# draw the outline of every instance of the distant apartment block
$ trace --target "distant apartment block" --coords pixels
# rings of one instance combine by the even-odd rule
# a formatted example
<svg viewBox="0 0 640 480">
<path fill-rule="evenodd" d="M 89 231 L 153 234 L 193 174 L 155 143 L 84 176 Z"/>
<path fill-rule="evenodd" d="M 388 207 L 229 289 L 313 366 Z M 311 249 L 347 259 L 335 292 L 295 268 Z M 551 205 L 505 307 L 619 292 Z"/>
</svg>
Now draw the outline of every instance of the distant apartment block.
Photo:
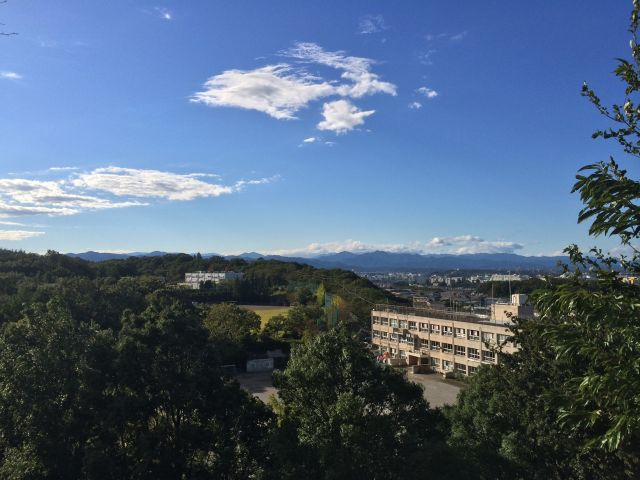
<svg viewBox="0 0 640 480">
<path fill-rule="evenodd" d="M 464 375 L 474 374 L 482 363 L 497 364 L 496 348 L 500 346 L 504 352 L 511 353 L 517 349 L 508 339 L 511 335 L 509 328 L 512 316 L 527 318 L 533 317 L 533 307 L 524 304 L 526 300 L 526 295 L 513 295 L 511 303 L 499 303 L 492 305 L 490 315 L 459 313 L 429 308 L 416 308 L 378 304 L 372 312 L 372 343 L 390 363 L 410 365 L 428 365 L 433 371 L 445 373 L 454 371 Z"/>
<path fill-rule="evenodd" d="M 530 278 L 528 275 L 510 274 L 493 274 L 489 279 L 489 281 L 519 281 L 526 280 Z"/>
<path fill-rule="evenodd" d="M 228 271 L 224 272 L 209 272 L 199 271 L 197 272 L 191 272 L 185 273 L 185 280 L 183 285 L 195 289 L 199 289 L 202 283 L 209 281 L 215 284 L 225 281 L 231 281 L 243 278 L 243 274 L 238 272 L 232 272 Z"/>
</svg>

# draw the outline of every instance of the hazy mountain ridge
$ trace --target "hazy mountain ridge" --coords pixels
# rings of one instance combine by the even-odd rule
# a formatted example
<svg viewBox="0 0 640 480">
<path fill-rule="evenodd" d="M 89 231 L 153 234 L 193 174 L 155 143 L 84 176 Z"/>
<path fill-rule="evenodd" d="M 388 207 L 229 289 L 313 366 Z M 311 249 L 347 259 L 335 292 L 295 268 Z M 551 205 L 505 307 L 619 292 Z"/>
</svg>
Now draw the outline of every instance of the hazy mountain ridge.
<svg viewBox="0 0 640 480">
<path fill-rule="evenodd" d="M 546 271 L 557 270 L 558 262 L 565 262 L 569 259 L 564 256 L 526 256 L 509 253 L 444 254 L 433 254 L 399 253 L 380 251 L 357 253 L 345 251 L 340 253 L 324 254 L 309 258 L 272 255 L 265 255 L 255 252 L 224 256 L 213 253 L 202 254 L 203 257 L 222 256 L 227 259 L 236 258 L 242 258 L 248 261 L 254 261 L 260 258 L 308 264 L 317 268 L 337 268 L 364 272 L 369 271 L 421 271 L 458 269 L 465 270 L 542 270 Z M 161 251 L 147 252 L 115 253 L 89 251 L 81 253 L 68 253 L 69 256 L 96 262 L 121 259 L 140 256 L 162 256 L 170 253 Z"/>
</svg>

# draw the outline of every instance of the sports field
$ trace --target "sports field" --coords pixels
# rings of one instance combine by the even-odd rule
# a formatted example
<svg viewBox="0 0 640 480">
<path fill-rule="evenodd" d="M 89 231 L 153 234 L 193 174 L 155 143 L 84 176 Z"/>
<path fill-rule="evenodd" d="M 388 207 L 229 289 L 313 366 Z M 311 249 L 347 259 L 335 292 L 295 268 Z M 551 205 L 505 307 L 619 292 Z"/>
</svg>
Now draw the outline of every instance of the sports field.
<svg viewBox="0 0 640 480">
<path fill-rule="evenodd" d="M 286 316 L 288 311 L 292 307 L 274 306 L 250 305 L 238 305 L 241 307 L 253 311 L 259 315 L 261 319 L 261 325 L 263 328 L 270 318 L 277 315 L 282 315 Z"/>
</svg>

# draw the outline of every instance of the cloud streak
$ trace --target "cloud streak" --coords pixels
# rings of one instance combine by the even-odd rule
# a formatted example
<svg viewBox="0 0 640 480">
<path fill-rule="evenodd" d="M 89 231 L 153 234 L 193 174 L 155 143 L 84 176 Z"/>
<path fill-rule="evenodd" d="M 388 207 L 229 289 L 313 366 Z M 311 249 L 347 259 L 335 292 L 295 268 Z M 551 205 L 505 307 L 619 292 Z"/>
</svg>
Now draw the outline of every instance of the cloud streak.
<svg viewBox="0 0 640 480">
<path fill-rule="evenodd" d="M 463 236 L 435 237 L 425 242 L 418 241 L 405 244 L 369 243 L 356 240 L 348 240 L 336 242 L 318 243 L 313 243 L 301 248 L 277 250 L 268 253 L 280 255 L 309 257 L 346 251 L 354 253 L 363 253 L 377 251 L 383 251 L 395 253 L 440 254 L 463 254 L 486 253 L 513 253 L 524 248 L 520 243 L 499 240 L 491 241 L 472 235 L 461 235 Z"/>
<path fill-rule="evenodd" d="M 248 186 L 270 183 L 279 177 L 274 177 L 258 179 L 240 180 L 228 185 L 206 180 L 211 174 L 194 173 L 190 174 L 180 174 L 156 170 L 124 168 L 109 166 L 82 173 L 69 173 L 69 177 L 58 180 L 37 180 L 25 178 L 8 178 L 0 179 L 0 217 L 22 217 L 39 215 L 56 216 L 64 216 L 78 214 L 83 212 L 109 209 L 148 206 L 153 199 L 163 199 L 171 201 L 187 201 L 199 198 L 217 197 L 222 195 L 240 192 Z M 8 225 L 15 223 L 6 221 L 0 224 Z"/>
<path fill-rule="evenodd" d="M 39 236 L 44 235 L 45 232 L 37 231 L 11 230 L 0 230 L 0 241 L 18 241 L 30 238 Z"/>
<path fill-rule="evenodd" d="M 1 72 L 0 73 L 0 77 L 1 79 L 14 80 L 19 80 L 23 78 L 22 75 L 12 71 L 3 71 Z"/>
</svg>

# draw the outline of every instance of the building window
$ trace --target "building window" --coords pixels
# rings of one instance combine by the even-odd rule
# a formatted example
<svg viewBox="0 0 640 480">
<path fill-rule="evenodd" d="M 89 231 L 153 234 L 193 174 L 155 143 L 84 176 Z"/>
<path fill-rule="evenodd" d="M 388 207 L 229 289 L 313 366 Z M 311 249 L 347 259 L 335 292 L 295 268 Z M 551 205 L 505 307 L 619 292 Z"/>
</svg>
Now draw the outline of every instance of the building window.
<svg viewBox="0 0 640 480">
<path fill-rule="evenodd" d="M 380 332 L 376 330 L 373 330 L 373 337 L 380 337 Z"/>
<path fill-rule="evenodd" d="M 489 342 L 487 343 L 493 342 L 494 338 L 494 333 L 484 332 L 482 334 L 482 338 L 483 342 Z"/>
<path fill-rule="evenodd" d="M 495 352 L 491 351 L 482 350 L 482 361 L 484 362 L 495 363 Z"/>
<path fill-rule="evenodd" d="M 470 340 L 476 340 L 476 341 L 480 339 L 480 334 L 479 330 L 468 330 L 467 333 L 468 333 L 468 337 L 466 337 Z"/>
<path fill-rule="evenodd" d="M 431 333 L 436 334 L 440 334 L 440 325 L 430 324 Z"/>
<path fill-rule="evenodd" d="M 453 350 L 453 345 L 448 343 L 442 343 L 442 350 L 447 353 L 451 353 Z"/>
<path fill-rule="evenodd" d="M 429 348 L 429 341 L 426 339 L 420 339 L 422 349 L 423 348 Z"/>
<path fill-rule="evenodd" d="M 453 363 L 455 362 L 444 360 L 442 362 L 443 370 L 446 371 L 452 371 L 453 369 Z"/>
<path fill-rule="evenodd" d="M 471 375 L 476 374 L 478 370 L 478 367 L 470 366 L 468 368 L 468 374 Z"/>
<path fill-rule="evenodd" d="M 392 333 L 391 336 L 391 340 L 396 341 L 396 343 L 399 339 L 399 335 L 396 333 Z"/>
<path fill-rule="evenodd" d="M 453 328 L 451 327 L 443 326 L 442 329 L 442 335 L 448 336 L 452 336 L 453 334 Z"/>
<path fill-rule="evenodd" d="M 497 343 L 500 345 L 502 345 L 506 343 L 508 338 L 508 335 L 502 334 L 497 334 Z"/>
<path fill-rule="evenodd" d="M 468 358 L 475 360 L 480 360 L 480 352 L 478 349 L 474 348 L 468 348 L 467 350 L 468 354 Z"/>
<path fill-rule="evenodd" d="M 390 322 L 391 327 L 396 328 L 398 328 L 398 320 L 396 319 L 391 319 Z"/>
<path fill-rule="evenodd" d="M 375 324 L 379 324 L 380 322 L 380 321 L 379 317 L 375 316 L 372 316 L 372 322 Z"/>
<path fill-rule="evenodd" d="M 397 353 L 397 349 L 395 348 L 391 348 L 391 350 L 392 354 L 396 355 L 395 354 Z"/>
<path fill-rule="evenodd" d="M 431 341 L 430 344 L 430 349 L 435 351 L 439 351 L 441 347 L 440 342 L 435 341 Z"/>
<path fill-rule="evenodd" d="M 410 321 L 409 323 L 408 321 L 408 326 L 409 330 L 417 330 L 417 323 L 412 321 Z"/>
<path fill-rule="evenodd" d="M 419 326 L 420 331 L 428 331 L 428 324 L 426 323 L 420 323 Z"/>
<path fill-rule="evenodd" d="M 382 333 L 381 331 L 381 335 L 383 339 L 384 338 L 387 339 L 388 337 L 388 332 L 383 331 Z"/>
<path fill-rule="evenodd" d="M 406 329 L 408 328 L 408 322 L 404 320 L 401 320 L 399 323 L 399 328 Z"/>
<path fill-rule="evenodd" d="M 438 367 L 440 366 L 440 359 L 431 357 L 430 360 L 430 362 L 431 366 Z"/>
<path fill-rule="evenodd" d="M 459 338 L 464 338 L 466 337 L 466 333 L 465 329 L 461 328 L 455 328 L 455 336 Z"/>
<path fill-rule="evenodd" d="M 406 358 L 406 352 L 404 350 L 400 350 L 399 352 L 400 358 Z"/>
<path fill-rule="evenodd" d="M 466 365 L 458 363 L 455 363 L 455 370 L 458 372 L 465 374 L 467 373 L 467 369 Z"/>
<path fill-rule="evenodd" d="M 382 325 L 389 325 L 389 319 L 385 317 L 382 317 L 380 320 Z"/>
<path fill-rule="evenodd" d="M 464 346 L 456 345 L 455 348 L 455 355 L 465 356 L 466 354 L 466 349 Z"/>
</svg>

